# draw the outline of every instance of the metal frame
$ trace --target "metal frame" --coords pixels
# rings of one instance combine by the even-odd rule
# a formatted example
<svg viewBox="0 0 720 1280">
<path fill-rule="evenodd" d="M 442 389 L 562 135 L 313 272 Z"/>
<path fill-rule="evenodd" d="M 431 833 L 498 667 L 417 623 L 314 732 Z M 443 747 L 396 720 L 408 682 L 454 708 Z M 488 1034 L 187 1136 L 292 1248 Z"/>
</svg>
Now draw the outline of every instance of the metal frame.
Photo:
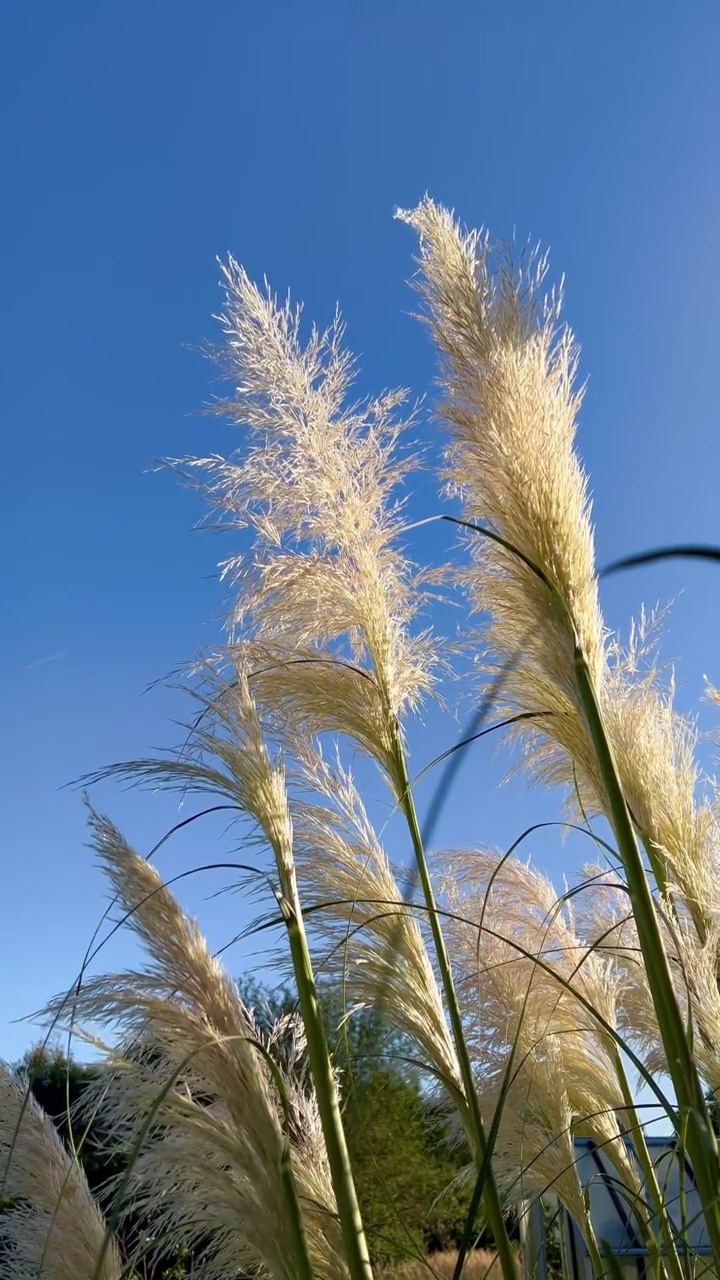
<svg viewBox="0 0 720 1280">
<path fill-rule="evenodd" d="M 624 1272 L 630 1271 L 641 1280 L 645 1280 L 648 1252 L 639 1235 L 627 1197 L 610 1162 L 602 1149 L 590 1139 L 575 1139 L 576 1163 L 581 1183 L 589 1198 L 590 1214 L 598 1241 L 606 1243 Z M 707 1241 L 704 1221 L 691 1167 L 685 1158 L 679 1158 L 673 1138 L 653 1137 L 645 1138 L 657 1173 L 666 1208 L 677 1229 L 678 1238 L 683 1237 L 692 1256 L 707 1257 L 712 1253 Z M 592 1266 L 580 1233 L 567 1211 L 562 1211 L 562 1234 L 567 1280 L 592 1280 Z"/>
</svg>

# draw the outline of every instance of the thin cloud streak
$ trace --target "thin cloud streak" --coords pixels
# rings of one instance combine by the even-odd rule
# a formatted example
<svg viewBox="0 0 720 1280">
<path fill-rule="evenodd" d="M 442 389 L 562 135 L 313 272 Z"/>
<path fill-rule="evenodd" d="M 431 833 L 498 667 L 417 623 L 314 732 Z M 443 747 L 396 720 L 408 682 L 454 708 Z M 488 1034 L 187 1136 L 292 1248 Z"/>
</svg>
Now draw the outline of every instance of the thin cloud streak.
<svg viewBox="0 0 720 1280">
<path fill-rule="evenodd" d="M 60 651 L 37 660 L 22 668 L 23 671 L 29 671 L 52 662 L 60 659 L 65 656 L 65 651 Z"/>
</svg>

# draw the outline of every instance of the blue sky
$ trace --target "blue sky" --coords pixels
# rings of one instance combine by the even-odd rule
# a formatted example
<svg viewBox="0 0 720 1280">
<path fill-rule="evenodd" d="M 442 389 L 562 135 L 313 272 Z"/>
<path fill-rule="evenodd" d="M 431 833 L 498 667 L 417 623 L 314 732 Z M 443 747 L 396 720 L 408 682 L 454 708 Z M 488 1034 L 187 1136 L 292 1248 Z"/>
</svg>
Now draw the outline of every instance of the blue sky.
<svg viewBox="0 0 720 1280">
<path fill-rule="evenodd" d="M 158 456 L 232 447 L 230 431 L 198 415 L 214 373 L 192 348 L 212 334 L 218 304 L 216 255 L 230 250 L 256 275 L 304 300 L 308 316 L 323 324 L 339 300 L 367 390 L 398 384 L 428 391 L 433 360 L 422 328 L 409 318 L 412 236 L 390 216 L 428 191 L 472 223 L 551 246 L 553 271 L 567 276 L 567 314 L 581 341 L 588 388 L 579 443 L 592 477 L 600 560 L 676 538 L 720 542 L 717 368 L 720 192 L 720 11 L 715 3 L 532 3 L 528 0 L 379 0 L 245 5 L 238 0 L 128 0 L 122 5 L 5 0 L 0 46 L 3 144 L 2 324 L 4 434 L 2 692 L 2 894 L 0 898 L 0 1056 L 17 1057 L 34 1033 L 11 1022 L 72 981 L 105 904 L 104 885 L 86 849 L 81 798 L 62 786 L 87 770 L 176 740 L 169 717 L 183 714 L 172 695 L 144 688 L 216 637 L 219 591 L 212 570 L 225 545 L 191 529 L 197 506 L 168 476 L 149 471 Z M 637 571 L 607 585 L 604 598 L 610 622 L 622 626 L 639 602 L 678 595 L 664 652 L 677 659 L 682 705 L 695 705 L 705 672 L 720 682 L 716 637 L 720 575 L 708 567 L 678 565 Z M 498 789 L 503 767 L 487 745 L 467 761 L 438 840 L 509 845 L 527 823 L 553 814 L 553 802 L 514 785 Z M 144 853 L 176 816 L 170 802 L 102 787 L 96 797 Z M 181 896 L 221 946 L 249 919 L 241 896 L 207 897 L 225 881 L 208 875 L 183 882 Z M 225 856 L 221 830 L 196 828 L 161 856 L 166 875 Z M 576 863 L 576 848 L 548 834 L 533 851 L 558 878 Z M 439 557 L 442 533 L 418 534 L 417 553 Z M 131 945 L 117 938 L 102 960 L 114 966 L 131 958 Z M 453 728 L 431 721 L 432 750 L 452 741 Z M 230 955 L 234 972 L 257 962 L 248 943 Z M 419 515 L 435 502 L 423 491 L 415 504 Z"/>
</svg>

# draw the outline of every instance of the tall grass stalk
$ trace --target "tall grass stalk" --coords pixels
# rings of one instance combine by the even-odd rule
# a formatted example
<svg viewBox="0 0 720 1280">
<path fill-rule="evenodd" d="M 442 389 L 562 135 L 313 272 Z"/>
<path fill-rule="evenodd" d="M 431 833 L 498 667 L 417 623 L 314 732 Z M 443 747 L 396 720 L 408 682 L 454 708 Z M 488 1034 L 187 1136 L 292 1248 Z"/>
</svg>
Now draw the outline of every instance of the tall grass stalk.
<svg viewBox="0 0 720 1280">
<path fill-rule="evenodd" d="M 670 1226 L 655 1168 L 652 1161 L 620 1052 L 616 1046 L 615 1055 L 616 1069 L 625 1101 L 628 1127 L 642 1172 L 654 1219 L 650 1220 L 645 1205 L 638 1206 L 636 1214 L 655 1275 L 661 1277 L 666 1266 L 671 1280 L 685 1280 L 675 1238 Z"/>
<path fill-rule="evenodd" d="M 347 1266 L 353 1280 L 372 1280 L 372 1270 L 341 1115 L 339 1097 L 326 1034 L 318 1001 L 311 959 L 306 937 L 300 903 L 293 875 L 290 899 L 284 894 L 279 904 L 285 920 L 300 1010 L 307 1040 L 307 1052 L 316 1093 L 341 1226 Z"/>
<path fill-rule="evenodd" d="M 646 971 L 679 1110 L 679 1141 L 687 1150 L 700 1196 L 709 1239 L 716 1258 L 720 1261 L 720 1167 L 717 1144 L 686 1026 L 680 1010 L 658 921 L 657 910 L 650 888 L 620 780 L 612 747 L 607 734 L 585 657 L 578 644 L 575 659 L 579 692 L 609 803 L 611 820 L 624 870 Z"/>
<path fill-rule="evenodd" d="M 548 261 L 530 252 L 518 264 L 507 249 L 495 253 L 485 234 L 462 232 L 450 213 L 426 198 L 415 210 L 400 215 L 420 236 L 418 292 L 442 362 L 440 415 L 449 432 L 446 477 L 464 499 L 466 520 L 487 535 L 471 551 L 471 567 L 460 575 L 476 609 L 489 615 L 484 644 L 498 664 L 517 654 L 504 691 L 507 712 L 545 711 L 545 720 L 517 727 L 526 745 L 526 761 L 542 780 L 574 786 L 582 794 L 584 810 L 604 812 L 611 822 L 626 880 L 659 1038 L 679 1104 L 678 1141 L 691 1160 L 711 1244 L 719 1260 L 718 1157 L 691 1042 L 691 1028 L 684 1024 L 655 907 L 632 822 L 648 842 L 661 891 L 670 883 L 683 895 L 690 918 L 712 910 L 712 812 L 695 803 L 697 773 L 692 756 L 693 737 L 651 678 L 637 679 L 638 644 L 624 656 L 607 642 L 599 605 L 587 481 L 572 443 L 582 394 L 573 387 L 578 354 L 571 331 L 559 324 L 561 293 L 540 294 Z"/>
<path fill-rule="evenodd" d="M 453 979 L 451 964 L 437 911 L 428 865 L 401 741 L 396 735 L 396 766 L 402 794 L 401 806 L 407 821 L 435 950 L 436 957 L 462 1079 L 468 1115 L 468 1132 L 473 1142 L 479 1177 L 482 1176 L 482 1197 L 489 1225 L 493 1235 L 505 1280 L 513 1280 L 517 1273 L 515 1255 L 510 1241 L 492 1166 L 492 1154 L 488 1147 L 467 1045 L 465 1031 Z"/>
</svg>

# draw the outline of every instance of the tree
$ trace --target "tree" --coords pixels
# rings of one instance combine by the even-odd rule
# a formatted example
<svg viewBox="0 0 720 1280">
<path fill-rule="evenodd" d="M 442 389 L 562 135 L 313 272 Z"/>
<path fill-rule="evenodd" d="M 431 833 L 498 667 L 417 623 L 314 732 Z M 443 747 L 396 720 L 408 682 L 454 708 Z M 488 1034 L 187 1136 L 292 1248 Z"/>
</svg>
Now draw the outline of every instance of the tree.
<svg viewBox="0 0 720 1280">
<path fill-rule="evenodd" d="M 96 1193 L 108 1179 L 121 1170 L 123 1162 L 120 1154 L 110 1156 L 103 1146 L 100 1117 L 79 1117 L 78 1106 L 85 1090 L 97 1077 L 98 1067 L 91 1063 L 81 1063 L 71 1057 L 67 1057 L 60 1049 L 37 1044 L 26 1053 L 17 1070 L 26 1076 L 34 1097 L 53 1121 L 68 1149 L 77 1150 L 91 1190 Z"/>
<path fill-rule="evenodd" d="M 336 994 L 328 988 L 321 992 L 321 1006 L 334 1061 L 340 1074 L 340 1088 L 349 1151 L 371 1255 L 376 1262 L 396 1261 L 415 1251 L 424 1253 L 460 1244 L 472 1191 L 459 1183 L 461 1171 L 471 1158 L 465 1146 L 452 1143 L 440 1108 L 423 1091 L 412 1058 L 412 1047 L 374 1010 L 359 1010 L 346 1018 Z M 242 997 L 268 1025 L 294 1011 L 293 993 L 283 987 L 272 992 L 252 979 L 240 981 Z"/>
</svg>

